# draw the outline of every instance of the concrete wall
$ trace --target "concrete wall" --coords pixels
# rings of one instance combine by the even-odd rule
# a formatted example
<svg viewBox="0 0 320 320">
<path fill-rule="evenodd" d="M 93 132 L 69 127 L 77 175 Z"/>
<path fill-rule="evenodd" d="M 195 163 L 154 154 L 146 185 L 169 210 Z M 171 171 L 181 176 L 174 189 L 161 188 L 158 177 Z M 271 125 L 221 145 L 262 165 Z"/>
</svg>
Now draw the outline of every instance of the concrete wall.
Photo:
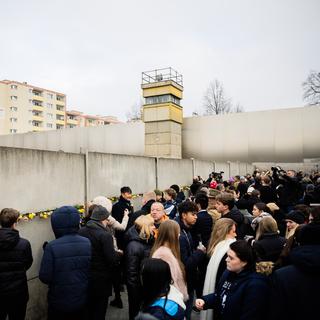
<svg viewBox="0 0 320 320">
<path fill-rule="evenodd" d="M 154 190 L 156 186 L 156 176 L 155 159 L 150 157 L 142 157 L 95 153 L 89 153 L 89 199 L 93 199 L 95 196 L 102 195 L 106 195 L 110 196 L 119 195 L 121 186 L 130 186 L 135 194 L 139 194 L 149 190 Z"/>
<path fill-rule="evenodd" d="M 320 106 L 295 108 L 213 116 L 184 118 L 182 128 L 182 158 L 187 159 L 193 158 L 208 161 L 224 162 L 229 161 L 238 161 L 247 163 L 258 162 L 302 162 L 308 158 L 320 158 L 320 144 L 318 140 L 320 129 L 318 122 L 320 118 Z M 145 152 L 145 125 L 141 122 L 118 124 L 99 127 L 66 129 L 54 131 L 0 136 L 0 146 L 69 152 L 78 153 L 86 149 L 91 152 L 111 153 L 143 156 Z"/>
<path fill-rule="evenodd" d="M 282 162 L 302 162 L 307 158 L 316 158 L 320 157 L 320 144 L 318 138 L 320 135 L 320 128 L 319 124 L 320 114 L 320 106 L 309 107 L 285 109 L 212 116 L 184 118 L 182 137 L 182 142 L 183 158 L 195 158 L 212 161 L 266 162 L 271 162 L 275 161 Z"/>
<path fill-rule="evenodd" d="M 116 124 L 97 127 L 89 127 L 69 128 L 51 131 L 39 132 L 33 132 L 21 134 L 7 135 L 0 136 L 0 146 L 4 146 L 31 149 L 55 151 L 61 151 L 75 153 L 79 153 L 85 150 L 92 152 L 98 152 L 122 154 L 135 155 L 144 155 L 144 123 L 139 122 L 134 123 Z"/>
<path fill-rule="evenodd" d="M 193 168 L 192 161 L 188 159 L 177 160 L 173 159 L 167 159 L 159 158 L 157 162 L 158 186 L 159 189 L 162 190 L 168 188 L 173 184 L 177 184 L 181 186 L 189 185 L 192 183 L 193 173 Z"/>
<path fill-rule="evenodd" d="M 50 241 L 54 239 L 54 235 L 51 228 L 50 219 L 40 219 L 39 217 L 35 217 L 33 221 L 20 221 L 18 224 L 18 228 L 20 236 L 30 241 L 34 260 L 32 266 L 27 272 L 28 284 L 30 296 L 27 308 L 27 320 L 36 320 L 45 319 L 47 308 L 46 298 L 47 294 L 47 285 L 41 283 L 38 277 L 43 251 L 42 245 L 46 241 Z"/>
<path fill-rule="evenodd" d="M 275 166 L 279 166 L 285 170 L 287 170 L 291 169 L 297 171 L 301 171 L 305 172 L 310 173 L 313 171 L 317 171 L 320 167 L 320 160 L 319 162 L 313 163 L 280 163 L 274 162 L 270 163 L 269 161 L 268 163 L 258 162 L 253 164 L 259 169 L 262 170 L 270 170 L 270 168 Z"/>
<path fill-rule="evenodd" d="M 214 166 L 213 162 L 206 161 L 202 161 L 197 159 L 194 159 L 194 176 L 200 176 L 204 179 L 207 179 L 209 174 L 210 173 L 214 171 Z"/>
<path fill-rule="evenodd" d="M 79 154 L 70 154 L 59 152 L 54 152 L 9 148 L 0 148 L 0 162 L 1 166 L 0 173 L 0 208 L 7 207 L 12 207 L 24 212 L 29 212 L 45 210 L 68 204 L 73 205 L 83 203 L 85 189 L 84 180 L 84 165 L 83 156 Z"/>
</svg>

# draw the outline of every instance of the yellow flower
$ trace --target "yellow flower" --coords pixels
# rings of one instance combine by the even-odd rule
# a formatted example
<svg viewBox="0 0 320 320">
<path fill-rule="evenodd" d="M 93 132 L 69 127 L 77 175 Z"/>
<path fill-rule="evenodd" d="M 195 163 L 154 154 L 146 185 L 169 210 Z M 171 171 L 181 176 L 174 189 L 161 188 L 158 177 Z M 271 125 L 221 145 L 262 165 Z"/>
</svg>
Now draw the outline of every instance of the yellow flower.
<svg viewBox="0 0 320 320">
<path fill-rule="evenodd" d="M 31 221 L 36 215 L 33 213 L 29 213 L 28 216 L 28 217 Z"/>
<path fill-rule="evenodd" d="M 84 213 L 85 209 L 84 211 L 84 208 L 82 208 L 80 209 L 77 210 L 81 213 Z"/>
</svg>

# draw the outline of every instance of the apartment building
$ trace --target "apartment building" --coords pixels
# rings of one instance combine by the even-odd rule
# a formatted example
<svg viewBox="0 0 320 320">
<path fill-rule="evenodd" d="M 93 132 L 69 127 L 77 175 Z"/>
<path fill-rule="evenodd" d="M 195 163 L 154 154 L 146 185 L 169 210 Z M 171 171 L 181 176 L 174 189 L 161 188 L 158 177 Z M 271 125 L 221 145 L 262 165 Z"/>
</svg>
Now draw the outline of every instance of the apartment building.
<svg viewBox="0 0 320 320">
<path fill-rule="evenodd" d="M 86 115 L 81 112 L 73 110 L 69 111 L 66 111 L 66 126 L 67 128 L 80 127 L 92 127 L 118 123 L 120 123 L 120 122 L 116 117 L 110 116 L 100 116 Z"/>
<path fill-rule="evenodd" d="M 30 85 L 25 82 L 21 83 L 16 81 L 4 80 L 0 82 L 0 134 L 21 133 L 33 131 L 39 131 L 61 129 L 65 127 L 66 95 L 61 93 L 50 90 L 37 87 Z"/>
</svg>

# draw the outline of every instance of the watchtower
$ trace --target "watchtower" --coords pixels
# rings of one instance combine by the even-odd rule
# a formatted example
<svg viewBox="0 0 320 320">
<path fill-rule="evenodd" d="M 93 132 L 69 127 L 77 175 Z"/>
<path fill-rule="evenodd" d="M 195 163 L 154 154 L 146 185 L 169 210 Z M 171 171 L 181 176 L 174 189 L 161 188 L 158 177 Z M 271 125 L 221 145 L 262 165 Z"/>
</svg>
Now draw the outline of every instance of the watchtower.
<svg viewBox="0 0 320 320">
<path fill-rule="evenodd" d="M 181 140 L 181 136 L 183 117 L 183 110 L 180 104 L 182 98 L 183 88 L 183 82 L 182 75 L 170 67 L 163 69 L 158 69 L 142 73 L 142 82 L 141 86 L 145 100 L 143 107 L 143 120 L 145 123 L 145 154 L 149 156 L 173 158 L 181 158 L 182 151 Z"/>
</svg>

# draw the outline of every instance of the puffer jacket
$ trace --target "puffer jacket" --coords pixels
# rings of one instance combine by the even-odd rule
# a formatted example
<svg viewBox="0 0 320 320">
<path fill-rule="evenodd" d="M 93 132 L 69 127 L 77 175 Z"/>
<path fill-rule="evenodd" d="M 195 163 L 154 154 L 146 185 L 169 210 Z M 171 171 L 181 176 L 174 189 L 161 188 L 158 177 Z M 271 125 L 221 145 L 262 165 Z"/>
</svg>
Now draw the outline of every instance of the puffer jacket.
<svg viewBox="0 0 320 320">
<path fill-rule="evenodd" d="M 92 253 L 90 277 L 90 291 L 96 295 L 103 296 L 112 296 L 112 275 L 114 266 L 118 259 L 113 245 L 113 241 L 112 234 L 100 223 L 96 221 L 89 220 L 85 227 L 81 228 L 78 234 L 89 239 L 91 243 L 92 247 Z"/>
<path fill-rule="evenodd" d="M 51 217 L 52 228 L 55 235 L 56 239 L 47 244 L 45 248 L 41 264 L 39 275 L 40 280 L 49 285 L 48 298 L 49 308 L 59 311 L 70 312 L 81 309 L 87 302 L 88 284 L 91 253 L 91 245 L 88 239 L 77 234 L 79 227 L 80 218 L 77 210 L 73 207 L 65 206 L 54 211 Z"/>
<path fill-rule="evenodd" d="M 133 287 L 138 286 L 140 287 L 140 269 L 141 263 L 144 259 L 149 257 L 153 242 L 152 240 L 147 241 L 140 238 L 137 229 L 133 225 L 127 232 L 126 236 L 126 240 L 127 244 L 125 252 L 126 278 L 127 276 L 126 281 L 129 286 Z"/>
<path fill-rule="evenodd" d="M 25 303 L 28 299 L 28 290 L 26 272 L 31 266 L 33 261 L 31 247 L 29 241 L 20 237 L 17 230 L 9 228 L 0 228 L 0 300 L 1 302 L 4 298 L 18 300 Z"/>
</svg>

